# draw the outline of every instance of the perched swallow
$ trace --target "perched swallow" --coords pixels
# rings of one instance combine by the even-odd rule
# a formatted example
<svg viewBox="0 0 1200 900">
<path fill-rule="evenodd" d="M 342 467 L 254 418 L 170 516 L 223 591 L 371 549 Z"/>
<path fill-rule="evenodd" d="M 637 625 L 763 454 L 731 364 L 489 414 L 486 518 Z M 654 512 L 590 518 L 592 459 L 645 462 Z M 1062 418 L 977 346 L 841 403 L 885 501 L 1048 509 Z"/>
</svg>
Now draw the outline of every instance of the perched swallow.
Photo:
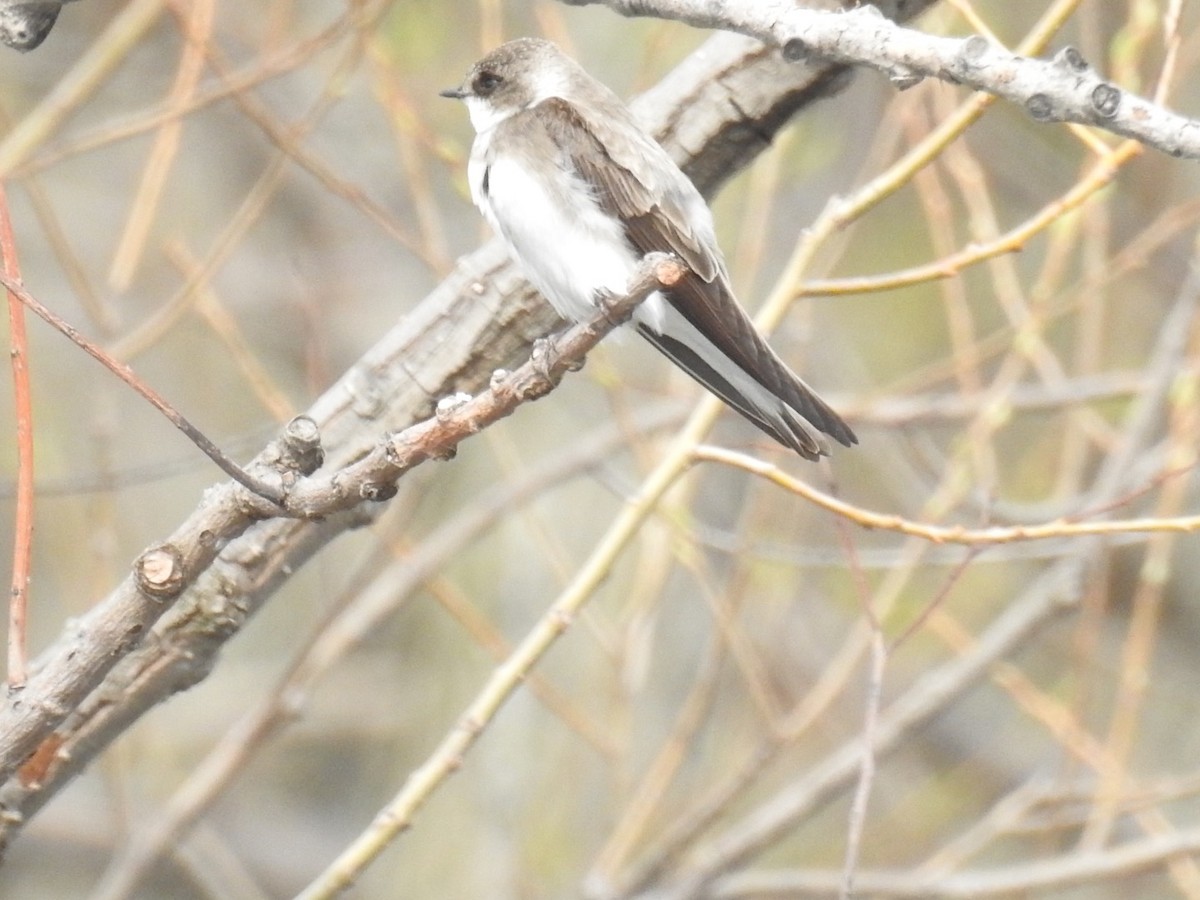
<svg viewBox="0 0 1200 900">
<path fill-rule="evenodd" d="M 639 127 L 625 104 L 549 41 L 524 37 L 501 45 L 473 66 L 460 87 L 443 91 L 442 96 L 465 100 L 476 135 L 467 172 L 473 200 L 535 286 L 564 318 L 577 322 L 594 317 L 599 297 L 624 294 L 642 255 L 654 251 L 675 253 L 691 272 L 671 290 L 651 295 L 633 314 L 636 331 L 692 377 L 773 438 L 810 460 L 829 453 L 822 432 L 847 446 L 858 442 L 850 427 L 774 353 L 734 297 L 714 231 L 711 211 L 693 184 L 655 140 Z"/>
</svg>

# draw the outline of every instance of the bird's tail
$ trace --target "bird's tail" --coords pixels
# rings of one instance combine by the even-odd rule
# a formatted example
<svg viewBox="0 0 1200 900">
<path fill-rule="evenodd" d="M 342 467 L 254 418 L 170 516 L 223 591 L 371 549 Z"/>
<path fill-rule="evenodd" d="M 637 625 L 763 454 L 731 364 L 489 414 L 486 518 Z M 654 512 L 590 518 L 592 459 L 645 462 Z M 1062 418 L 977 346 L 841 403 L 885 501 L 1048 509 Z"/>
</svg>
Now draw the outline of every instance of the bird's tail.
<svg viewBox="0 0 1200 900">
<path fill-rule="evenodd" d="M 810 388 L 783 363 L 758 335 L 759 367 L 749 370 L 721 352 L 713 343 L 679 317 L 660 333 L 642 322 L 637 325 L 640 334 L 690 376 L 771 437 L 811 461 L 829 453 L 829 445 L 822 435 L 827 434 L 846 447 L 857 443 L 857 438 L 847 424 Z"/>
</svg>

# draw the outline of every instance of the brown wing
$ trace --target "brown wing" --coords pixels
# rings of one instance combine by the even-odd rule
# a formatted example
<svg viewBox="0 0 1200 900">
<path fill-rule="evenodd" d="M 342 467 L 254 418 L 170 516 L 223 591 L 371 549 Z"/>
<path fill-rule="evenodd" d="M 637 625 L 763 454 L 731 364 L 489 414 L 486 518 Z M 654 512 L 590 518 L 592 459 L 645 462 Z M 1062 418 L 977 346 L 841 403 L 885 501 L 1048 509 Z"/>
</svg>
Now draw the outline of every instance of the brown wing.
<svg viewBox="0 0 1200 900">
<path fill-rule="evenodd" d="M 669 302 L 721 352 L 752 378 L 822 431 L 848 446 L 858 441 L 849 426 L 777 357 L 732 295 L 716 243 L 709 233 L 698 234 L 693 224 L 697 215 L 708 216 L 703 200 L 658 144 L 646 137 L 628 117 L 619 132 L 604 122 L 586 120 L 574 105 L 552 97 L 529 110 L 579 176 L 595 189 L 598 201 L 623 221 L 629 241 L 640 254 L 656 251 L 676 253 L 691 271 L 666 297 Z M 643 335 L 736 409 L 784 443 L 795 448 L 796 438 L 780 438 L 780 429 L 729 396 L 687 360 L 679 358 L 687 348 L 643 327 Z M 628 116 L 623 106 L 615 115 Z"/>
</svg>

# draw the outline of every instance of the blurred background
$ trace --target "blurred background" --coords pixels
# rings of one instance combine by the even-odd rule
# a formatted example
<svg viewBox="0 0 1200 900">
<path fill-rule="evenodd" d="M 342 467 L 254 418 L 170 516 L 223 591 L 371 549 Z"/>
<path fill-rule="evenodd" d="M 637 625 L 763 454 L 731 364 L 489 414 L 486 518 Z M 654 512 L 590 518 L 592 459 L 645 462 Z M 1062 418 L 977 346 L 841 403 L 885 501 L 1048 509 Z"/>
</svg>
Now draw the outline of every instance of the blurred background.
<svg viewBox="0 0 1200 900">
<path fill-rule="evenodd" d="M 1200 896 L 1200 869 L 1178 848 L 1200 851 L 1200 545 L 1181 517 L 1196 514 L 1198 342 L 1194 264 L 1200 181 L 1195 163 L 1123 148 L 1112 134 L 1034 122 L 1001 101 L 868 207 L 860 192 L 971 102 L 968 90 L 931 80 L 904 92 L 866 70 L 843 92 L 808 109 L 712 201 L 737 293 L 752 311 L 780 291 L 795 298 L 772 344 L 858 431 L 860 446 L 808 466 L 726 412 L 709 442 L 767 462 L 858 509 L 944 527 L 1060 525 L 1046 540 L 953 544 L 854 521 L 727 462 L 698 462 L 663 499 L 574 624 L 351 897 L 627 897 L 705 873 L 718 896 L 834 896 L 850 835 L 860 830 L 863 895 L 938 896 L 915 878 L 1011 877 L 987 896 L 1098 897 Z M 0 48 L 0 156 L 26 284 L 45 304 L 120 356 L 233 456 L 248 459 L 489 236 L 466 192 L 471 131 L 462 106 L 439 98 L 484 50 L 519 34 L 550 36 L 624 98 L 650 88 L 709 36 L 686 26 L 549 2 L 233 3 L 84 0 L 66 5 L 46 43 L 27 55 Z M 85 897 L 125 876 L 119 897 L 250 898 L 293 896 L 339 854 L 453 728 L 496 664 L 550 607 L 670 445 L 701 392 L 640 341 L 611 339 L 553 394 L 464 444 L 455 460 L 418 471 L 375 525 L 341 537 L 293 577 L 227 647 L 208 680 L 149 712 L 18 834 L 0 868 L 3 897 Z M 58 334 L 30 323 L 39 483 L 29 644 L 34 656 L 122 579 L 139 552 L 171 532 L 222 475 L 158 415 Z M 938 3 L 914 27 L 955 36 L 986 29 L 1014 49 L 1051 8 L 1062 14 L 1041 56 L 1072 44 L 1111 82 L 1190 116 L 1199 114 L 1200 19 L 1194 4 L 1144 1 L 1015 2 Z M 130 878 L 129 839 L 176 802 L 228 729 L 273 695 L 312 634 L 392 562 L 419 555 L 434 530 L 474 514 L 499 490 L 501 511 L 442 560 L 363 643 L 346 648 L 286 723 L 252 743 L 198 821 Z M 858 737 L 882 742 L 866 813 L 853 813 Z M 3 428 L 0 542 L 11 546 L 15 435 Z M 1070 531 L 1071 521 L 1178 520 L 1173 531 L 1118 526 L 1099 538 Z M 1050 883 L 1030 867 L 1070 858 L 1082 875 Z M 11 390 L 0 391 L 0 423 L 13 421 Z M 852 214 L 830 227 L 835 199 Z"/>
</svg>

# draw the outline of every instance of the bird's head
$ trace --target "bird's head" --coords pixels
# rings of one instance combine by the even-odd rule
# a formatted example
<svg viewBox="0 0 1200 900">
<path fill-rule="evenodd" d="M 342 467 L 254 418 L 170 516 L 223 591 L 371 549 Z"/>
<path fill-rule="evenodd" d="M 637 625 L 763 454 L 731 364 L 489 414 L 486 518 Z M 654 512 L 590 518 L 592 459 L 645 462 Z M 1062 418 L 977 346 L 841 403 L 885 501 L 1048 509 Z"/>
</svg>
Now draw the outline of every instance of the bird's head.
<svg viewBox="0 0 1200 900">
<path fill-rule="evenodd" d="M 475 131 L 485 132 L 509 116 L 551 97 L 569 98 L 579 71 L 577 65 L 549 41 L 533 38 L 521 38 L 506 43 L 491 51 L 473 66 L 460 86 L 442 91 L 441 96 L 466 101 Z"/>
</svg>

